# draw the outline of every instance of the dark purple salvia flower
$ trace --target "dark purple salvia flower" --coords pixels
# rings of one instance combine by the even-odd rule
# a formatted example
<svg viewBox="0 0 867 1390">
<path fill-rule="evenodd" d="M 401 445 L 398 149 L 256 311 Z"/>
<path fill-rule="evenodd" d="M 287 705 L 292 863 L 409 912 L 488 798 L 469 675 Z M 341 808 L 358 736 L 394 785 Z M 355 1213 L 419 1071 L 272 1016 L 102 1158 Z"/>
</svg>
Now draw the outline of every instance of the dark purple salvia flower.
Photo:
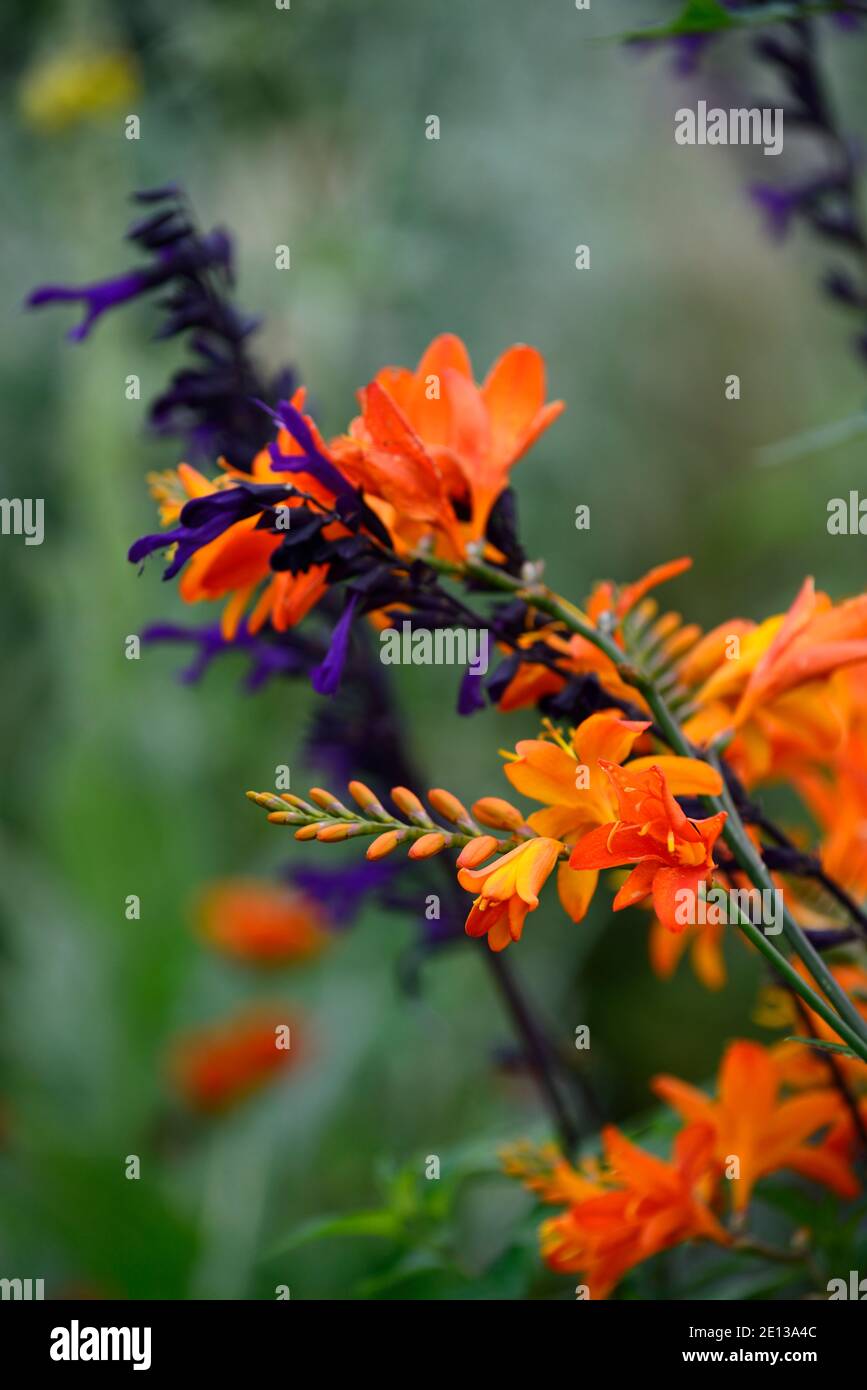
<svg viewBox="0 0 867 1390">
<path fill-rule="evenodd" d="M 163 576 L 166 580 L 173 578 L 196 551 L 215 540 L 234 524 L 259 512 L 265 515 L 278 503 L 286 502 L 287 491 L 282 485 L 262 485 L 243 483 L 187 502 L 180 513 L 180 524 L 171 530 L 149 534 L 138 539 L 129 549 L 128 558 L 132 563 L 138 563 L 154 552 L 175 545 L 177 549 Z"/>
<path fill-rule="evenodd" d="M 86 309 L 81 322 L 70 329 L 67 335 L 71 341 L 84 341 L 97 320 L 106 312 L 139 296 L 164 283 L 171 273 L 168 269 L 156 268 L 152 270 L 132 271 L 104 281 L 77 287 L 46 285 L 31 293 L 26 302 L 28 308 L 36 308 L 52 303 L 81 301 Z"/>
<path fill-rule="evenodd" d="M 282 634 L 279 641 L 267 633 L 250 634 L 245 623 L 241 623 L 231 642 L 225 639 L 218 624 L 189 629 L 178 624 L 163 623 L 150 625 L 142 634 L 144 644 L 177 644 L 190 645 L 198 649 L 192 663 L 180 672 L 179 679 L 186 684 L 198 683 L 215 659 L 229 653 L 241 653 L 248 659 L 248 670 L 243 682 L 244 688 L 251 692 L 260 689 L 272 678 L 306 675 L 315 656 L 311 657 L 310 644 L 302 640 L 296 632 Z"/>
<path fill-rule="evenodd" d="M 291 473 L 304 471 L 314 477 L 338 499 L 353 503 L 358 500 L 356 491 L 336 466 L 318 446 L 313 432 L 303 414 L 287 400 L 281 400 L 278 404 L 276 411 L 267 411 L 279 426 L 287 430 L 303 451 L 300 455 L 286 455 L 280 449 L 278 444 L 272 442 L 268 447 L 274 471 Z"/>
<path fill-rule="evenodd" d="M 347 864 L 325 869 L 309 866 L 292 869 L 287 876 L 297 887 L 324 907 L 332 923 L 341 928 L 349 928 L 371 899 L 378 898 L 407 867 L 400 861 L 353 861 Z"/>
<path fill-rule="evenodd" d="M 839 302 L 864 313 L 867 303 L 867 229 L 862 214 L 858 184 L 860 158 L 838 124 L 817 54 L 815 19 L 807 11 L 783 23 L 768 2 L 767 23 L 750 44 L 757 58 L 771 71 L 783 89 L 783 96 L 752 103 L 761 107 L 781 107 L 785 129 L 810 135 L 824 160 L 824 167 L 804 180 L 786 185 L 755 184 L 749 190 L 752 200 L 762 211 L 769 234 L 779 241 L 800 221 L 819 239 L 850 254 L 862 284 L 858 285 L 849 271 L 837 268 L 823 279 L 824 288 Z M 843 9 L 829 16 L 839 28 L 850 32 L 859 29 L 861 14 Z M 761 21 L 763 6 L 752 2 L 752 20 Z M 743 7 L 743 0 L 722 0 L 733 12 Z M 710 37 L 700 34 L 679 37 L 688 41 Z M 859 353 L 867 342 L 867 334 L 857 339 Z M 711 37 L 722 39 L 730 30 L 716 30 Z M 694 44 L 685 50 L 695 56 L 700 50 Z"/>
<path fill-rule="evenodd" d="M 775 72 L 785 91 L 784 121 L 814 136 L 828 161 L 824 170 L 799 185 L 782 188 L 759 186 L 752 190 L 753 199 L 764 209 L 771 234 L 781 238 L 798 218 L 821 240 L 850 252 L 862 283 L 867 265 L 867 234 L 861 212 L 858 184 L 859 156 L 838 126 L 815 49 L 814 26 L 806 16 L 785 26 L 784 34 L 763 34 L 754 42 L 755 53 Z M 864 311 L 865 296 L 848 271 L 836 270 L 824 279 L 823 285 L 836 301 Z"/>
<path fill-rule="evenodd" d="M 280 400 L 275 411 L 260 401 L 256 402 L 279 428 L 286 430 L 301 448 L 302 454 L 284 454 L 278 442 L 270 442 L 268 447 L 272 468 L 275 472 L 297 473 L 302 472 L 310 474 L 334 496 L 334 508 L 337 518 L 353 528 L 363 525 L 380 543 L 388 547 L 392 544 L 390 535 L 379 518 L 364 501 L 361 491 L 353 486 L 319 444 L 314 431 L 301 411 L 288 400 Z"/>
<path fill-rule="evenodd" d="M 691 77 L 697 73 L 702 59 L 706 51 L 713 41 L 715 34 L 696 34 L 679 35 L 673 42 L 674 56 L 673 67 L 676 76 L 683 78 Z"/>
<path fill-rule="evenodd" d="M 486 529 L 486 539 L 504 554 L 506 560 L 503 566 L 510 574 L 518 574 L 527 557 L 519 538 L 517 504 L 514 491 L 511 487 L 507 487 L 499 495 L 491 510 Z"/>
<path fill-rule="evenodd" d="M 159 303 L 163 318 L 154 336 L 158 339 L 187 335 L 194 362 L 174 373 L 167 389 L 149 404 L 149 426 L 157 433 L 181 438 L 189 455 L 212 461 L 222 455 L 235 467 L 247 469 L 254 456 L 268 443 L 271 431 L 254 398 L 274 400 L 294 390 L 294 375 L 285 369 L 274 382 L 262 382 L 248 354 L 248 342 L 259 321 L 239 313 L 230 298 L 234 283 L 232 242 L 222 228 L 201 234 L 183 193 L 173 184 L 134 195 L 149 210 L 128 229 L 127 238 L 149 257 L 149 263 L 112 278 L 80 286 L 47 285 L 34 291 L 27 300 L 27 307 L 78 301 L 84 305 L 84 319 L 68 333 L 73 341 L 83 341 L 105 312 L 157 291 L 164 291 Z"/>
<path fill-rule="evenodd" d="M 311 671 L 311 679 L 315 692 L 324 695 L 333 695 L 338 688 L 346 659 L 351 631 L 356 608 L 359 602 L 359 594 L 350 592 L 343 613 L 334 628 L 328 652 L 323 662 Z"/>
<path fill-rule="evenodd" d="M 227 233 L 218 228 L 206 235 L 197 234 L 178 204 L 137 222 L 128 230 L 127 237 L 153 256 L 153 264 L 105 280 L 82 286 L 43 286 L 32 292 L 26 301 L 27 308 L 41 307 L 49 303 L 81 301 L 85 307 L 85 318 L 67 335 L 75 342 L 87 337 L 95 322 L 107 311 L 175 280 L 187 280 L 192 287 L 198 277 L 211 270 L 222 271 L 231 276 L 232 246 Z M 164 328 L 158 336 L 171 336 L 171 331 Z"/>
<path fill-rule="evenodd" d="M 784 239 L 790 229 L 791 223 L 800 210 L 802 202 L 802 191 L 800 187 L 783 188 L 765 184 L 754 184 L 749 189 L 750 197 L 765 214 L 767 228 L 771 236 L 778 240 Z"/>
<path fill-rule="evenodd" d="M 459 690 L 457 705 L 457 713 L 462 716 L 468 716 L 484 708 L 486 703 L 484 693 L 483 676 L 467 668 L 463 676 Z"/>
</svg>

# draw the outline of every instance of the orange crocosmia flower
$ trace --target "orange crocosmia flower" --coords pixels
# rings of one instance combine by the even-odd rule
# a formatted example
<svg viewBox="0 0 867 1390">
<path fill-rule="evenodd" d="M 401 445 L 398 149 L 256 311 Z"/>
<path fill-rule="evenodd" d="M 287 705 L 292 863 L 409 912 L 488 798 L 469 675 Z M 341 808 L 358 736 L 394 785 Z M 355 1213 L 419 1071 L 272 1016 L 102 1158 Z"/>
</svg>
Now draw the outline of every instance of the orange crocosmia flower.
<svg viewBox="0 0 867 1390">
<path fill-rule="evenodd" d="M 613 1127 L 605 1127 L 602 1136 L 609 1172 L 596 1193 L 574 1201 L 565 1212 L 544 1222 L 540 1228 L 541 1254 L 553 1271 L 580 1275 L 588 1287 L 591 1299 L 604 1299 L 631 1268 L 662 1251 L 688 1240 L 706 1239 L 725 1246 L 731 1239 L 708 1205 L 713 1183 L 713 1131 L 704 1125 L 690 1125 L 675 1138 L 673 1160 L 669 1163 L 638 1148 Z"/>
<path fill-rule="evenodd" d="M 665 927 L 655 918 L 650 926 L 649 955 L 652 971 L 661 979 L 666 980 L 672 977 L 685 950 L 689 950 L 693 972 L 705 988 L 715 991 L 725 986 L 727 976 L 723 953 L 724 924 L 709 920 L 705 926 L 688 926 L 678 934 Z"/>
<path fill-rule="evenodd" d="M 481 388 L 475 383 L 468 351 L 457 336 L 444 333 L 428 346 L 415 371 L 387 366 L 360 395 L 363 414 L 351 423 L 348 438 L 331 446 L 342 465 L 355 472 L 367 491 L 394 505 L 401 514 L 437 524 L 454 540 L 457 534 L 453 502 L 468 500 L 471 508 L 469 539 L 482 538 L 493 503 L 508 484 L 509 469 L 565 408 L 561 401 L 545 404 L 545 365 L 539 352 L 522 344 L 511 347 L 494 364 Z"/>
<path fill-rule="evenodd" d="M 520 939 L 527 913 L 537 908 L 540 890 L 551 873 L 564 846 L 557 840 L 545 837 L 535 837 L 525 841 L 487 866 L 476 869 L 461 868 L 458 873 L 458 882 L 465 889 L 477 894 L 466 923 L 466 934 L 477 937 L 487 934 L 489 948 L 498 951 Z"/>
<path fill-rule="evenodd" d="M 265 1009 L 258 1007 L 227 1022 L 192 1033 L 176 1043 L 170 1061 L 170 1067 L 175 1086 L 181 1095 L 192 1108 L 206 1113 L 227 1109 L 261 1087 L 279 1071 L 296 1063 L 299 1056 L 296 1024 L 287 1019 L 285 1009 Z"/>
<path fill-rule="evenodd" d="M 312 956 L 322 950 L 328 939 L 325 921 L 318 905 L 302 895 L 278 884 L 263 883 L 255 880 L 236 879 L 214 882 L 202 895 L 198 905 L 198 924 L 203 935 L 218 949 L 235 958 L 263 965 L 278 965 Z"/>
<path fill-rule="evenodd" d="M 823 831 L 821 850 L 822 867 L 829 876 L 859 898 L 867 895 L 867 739 L 861 731 L 851 734 L 839 749 L 835 750 L 828 769 L 812 767 L 795 770 L 792 780 Z"/>
<path fill-rule="evenodd" d="M 524 795 L 545 804 L 545 809 L 533 813 L 527 820 L 537 834 L 551 836 L 571 845 L 594 826 L 609 825 L 618 816 L 618 803 L 611 780 L 604 772 L 604 764 L 620 764 L 629 756 L 636 741 L 651 726 L 649 721 L 625 721 L 618 709 L 594 713 L 572 731 L 570 744 L 542 739 L 520 741 L 516 746 L 516 756 L 505 764 L 504 772 L 514 787 Z M 717 794 L 721 789 L 721 777 L 708 763 L 672 755 L 635 758 L 628 767 L 637 774 L 654 765 L 663 772 L 673 793 L 686 795 Z M 558 871 L 558 887 L 563 907 L 575 922 L 583 919 L 598 883 L 598 869 L 592 868 L 580 872 L 564 863 Z"/>
<path fill-rule="evenodd" d="M 507 684 L 498 702 L 498 707 L 504 714 L 535 706 L 546 696 L 559 693 L 566 685 L 566 679 L 543 665 L 521 662 L 515 674 Z"/>
<path fill-rule="evenodd" d="M 582 1160 L 580 1170 L 564 1159 L 554 1145 L 536 1146 L 528 1142 L 507 1148 L 501 1155 L 503 1170 L 508 1176 L 517 1178 L 543 1201 L 553 1205 L 573 1204 L 606 1191 L 606 1181 L 597 1161 L 590 1159 Z"/>
<path fill-rule="evenodd" d="M 733 722 L 736 727 L 746 722 L 761 705 L 767 705 L 786 692 L 811 682 L 825 679 L 842 667 L 867 660 L 867 594 L 834 606 L 827 594 L 815 592 L 814 581 L 808 577 L 788 612 L 767 620 L 744 636 L 739 659 L 727 661 L 712 674 L 698 693 L 702 705 L 716 699 L 735 700 Z"/>
<path fill-rule="evenodd" d="M 758 625 L 740 619 L 722 625 L 700 641 L 678 666 L 678 682 L 692 690 L 694 712 L 684 724 L 685 735 L 702 746 L 725 732 L 736 731 L 726 750 L 727 761 L 748 788 L 770 779 L 790 778 L 804 767 L 823 761 L 842 748 L 852 724 L 851 692 L 857 691 L 867 652 L 867 594 L 834 607 L 827 595 L 815 592 L 812 579 L 807 579 L 788 613 L 775 616 Z M 737 638 L 738 648 L 732 651 L 731 639 Z"/>
<path fill-rule="evenodd" d="M 632 764 L 623 769 L 601 759 L 600 764 L 611 782 L 617 801 L 619 818 L 589 831 L 579 839 L 569 860 L 570 868 L 580 870 L 612 868 L 634 862 L 636 866 L 614 898 L 614 911 L 632 906 L 652 894 L 654 910 L 665 927 L 678 933 L 685 924 L 677 919 L 678 893 L 688 891 L 697 895 L 700 883 L 711 884 L 714 869 L 713 848 L 727 818 L 724 811 L 698 822 L 688 818 L 674 797 L 658 764 L 637 771 Z"/>
<path fill-rule="evenodd" d="M 813 681 L 786 692 L 767 705 L 760 705 L 740 728 L 726 748 L 726 761 L 746 787 L 753 787 L 760 782 L 794 777 L 805 766 L 839 748 L 845 736 L 845 723 L 828 681 Z M 734 706 L 721 698 L 704 705 L 682 725 L 685 736 L 695 743 L 704 747 L 715 738 L 733 728 Z"/>
<path fill-rule="evenodd" d="M 760 702 L 767 702 L 788 689 L 831 674 L 842 666 L 867 660 L 867 594 L 834 606 L 827 595 L 816 592 L 812 578 L 808 578 L 751 674 L 735 714 L 736 722 L 742 723 Z"/>
<path fill-rule="evenodd" d="M 806 1140 L 839 1118 L 840 1100 L 836 1091 L 829 1089 L 806 1093 L 789 1099 L 780 1099 L 780 1073 L 770 1050 L 757 1043 L 741 1040 L 731 1043 L 721 1062 L 716 1101 L 692 1085 L 670 1076 L 657 1076 L 651 1088 L 687 1122 L 705 1124 L 713 1130 L 715 1159 L 723 1168 L 733 1155 L 739 1162 L 739 1175 L 732 1179 L 734 1210 L 745 1211 L 758 1179 L 785 1167 L 819 1181 L 844 1198 L 856 1195 L 860 1188 L 849 1163 L 827 1148 L 809 1146 Z"/>
</svg>

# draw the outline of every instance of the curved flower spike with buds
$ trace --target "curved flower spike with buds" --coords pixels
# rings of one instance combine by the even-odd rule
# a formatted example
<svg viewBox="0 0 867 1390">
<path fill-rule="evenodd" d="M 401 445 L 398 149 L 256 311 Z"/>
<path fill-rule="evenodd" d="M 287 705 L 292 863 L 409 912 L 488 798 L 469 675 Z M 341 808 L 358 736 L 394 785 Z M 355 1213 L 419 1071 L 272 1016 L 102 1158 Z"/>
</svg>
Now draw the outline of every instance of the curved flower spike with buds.
<svg viewBox="0 0 867 1390">
<path fill-rule="evenodd" d="M 516 808 L 497 798 L 487 798 L 473 807 L 479 819 L 514 832 L 504 839 L 482 832 L 456 797 L 441 788 L 429 793 L 430 800 L 445 818 L 460 826 L 458 832 L 436 825 L 415 793 L 404 787 L 392 788 L 391 796 L 407 820 L 391 817 L 363 784 L 353 782 L 350 789 L 364 813 L 355 813 L 325 789 L 313 788 L 308 803 L 295 795 L 247 792 L 249 798 L 268 812 L 272 823 L 296 825 L 295 839 L 332 843 L 361 836 L 374 836 L 366 854 L 369 860 L 380 860 L 408 841 L 408 858 L 419 861 L 448 849 L 459 849 L 458 883 L 477 895 L 465 927 L 470 936 L 488 935 L 488 946 L 497 951 L 520 938 L 527 913 L 538 907 L 540 890 L 567 847 L 559 840 L 535 835 Z M 506 851 L 487 868 L 479 867 L 497 851 Z"/>
<path fill-rule="evenodd" d="M 440 813 L 459 828 L 452 830 L 435 823 L 416 794 L 406 787 L 392 788 L 391 795 L 403 818 L 389 813 L 364 783 L 353 781 L 348 788 L 361 811 L 354 811 L 325 788 L 313 788 L 309 793 L 309 801 L 290 793 L 247 792 L 248 798 L 268 812 L 271 823 L 295 826 L 295 839 L 335 843 L 351 838 L 375 836 L 367 851 L 367 859 L 377 860 L 393 852 L 400 845 L 408 841 L 410 859 L 424 859 L 445 849 L 458 849 L 469 853 L 470 857 L 460 861 L 468 866 L 478 864 L 500 849 L 509 850 L 532 835 L 518 811 L 503 802 L 509 822 L 517 822 L 524 832 L 501 839 L 483 833 L 457 798 L 441 788 L 429 793 L 431 802 Z"/>
</svg>

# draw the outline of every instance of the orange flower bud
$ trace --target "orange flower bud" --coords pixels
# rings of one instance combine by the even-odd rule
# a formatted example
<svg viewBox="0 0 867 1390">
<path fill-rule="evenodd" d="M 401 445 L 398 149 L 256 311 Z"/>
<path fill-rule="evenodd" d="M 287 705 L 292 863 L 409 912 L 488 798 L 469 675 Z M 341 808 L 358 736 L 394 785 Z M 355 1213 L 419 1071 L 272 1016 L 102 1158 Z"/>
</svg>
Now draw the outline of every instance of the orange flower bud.
<svg viewBox="0 0 867 1390">
<path fill-rule="evenodd" d="M 356 825 L 343 823 L 328 823 L 318 830 L 316 838 L 321 842 L 330 843 L 339 842 L 358 834 L 360 827 Z"/>
<path fill-rule="evenodd" d="M 374 819 L 388 819 L 387 813 L 371 789 L 359 780 L 353 780 L 348 785 L 349 791 L 356 802 L 366 814 Z"/>
<path fill-rule="evenodd" d="M 519 830 L 525 823 L 525 817 L 520 811 L 504 799 L 496 797 L 484 797 L 473 804 L 473 813 L 481 823 L 495 829 Z"/>
<path fill-rule="evenodd" d="M 312 840 L 317 837 L 319 830 L 325 826 L 328 822 L 318 822 L 302 826 L 295 832 L 294 839 L 302 841 Z"/>
<path fill-rule="evenodd" d="M 421 859 L 429 857 L 441 851 L 446 846 L 446 836 L 441 833 L 430 833 L 422 836 L 412 844 L 408 852 L 408 857 L 412 859 Z"/>
<path fill-rule="evenodd" d="M 410 790 L 404 787 L 399 786 L 391 789 L 391 796 L 399 810 L 409 819 L 417 824 L 430 826 L 432 823 L 423 805 L 417 796 Z"/>
<path fill-rule="evenodd" d="M 310 803 L 295 795 L 287 792 L 280 793 L 280 799 L 295 808 L 309 813 L 313 808 Z"/>
<path fill-rule="evenodd" d="M 401 830 L 393 830 L 384 833 L 372 841 L 366 852 L 366 859 L 371 860 L 377 860 L 384 857 L 395 849 L 406 837 L 406 832 Z"/>
<path fill-rule="evenodd" d="M 456 861 L 459 868 L 474 868 L 488 858 L 500 847 L 500 842 L 495 836 L 484 835 L 471 840 L 462 850 Z"/>
<path fill-rule="evenodd" d="M 281 798 L 271 793 L 264 793 L 251 790 L 246 792 L 247 798 L 264 809 L 269 810 L 277 810 L 282 809 L 281 804 Z"/>
<path fill-rule="evenodd" d="M 312 801 L 324 810 L 328 811 L 332 815 L 346 815 L 350 814 L 347 808 L 331 793 L 327 789 L 317 788 L 311 788 L 309 794 Z"/>
<path fill-rule="evenodd" d="M 428 791 L 428 799 L 435 810 L 448 821 L 456 824 L 462 821 L 468 821 L 469 817 L 465 807 L 453 794 L 444 789 L 435 788 Z"/>
</svg>

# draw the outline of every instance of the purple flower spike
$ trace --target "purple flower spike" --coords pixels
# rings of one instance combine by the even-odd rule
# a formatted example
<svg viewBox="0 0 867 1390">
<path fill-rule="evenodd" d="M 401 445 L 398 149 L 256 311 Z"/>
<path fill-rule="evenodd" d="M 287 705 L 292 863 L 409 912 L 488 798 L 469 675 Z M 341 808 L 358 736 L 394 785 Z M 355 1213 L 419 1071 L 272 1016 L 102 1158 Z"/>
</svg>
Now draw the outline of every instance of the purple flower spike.
<svg viewBox="0 0 867 1390">
<path fill-rule="evenodd" d="M 272 411 L 266 406 L 262 405 L 279 426 L 286 429 L 304 452 L 299 456 L 284 455 L 276 443 L 269 444 L 269 452 L 274 470 L 284 472 L 308 472 L 337 497 L 357 505 L 358 498 L 356 491 L 335 465 L 318 447 L 314 435 L 302 413 L 289 402 L 284 400 L 279 402 L 276 411 Z"/>
<path fill-rule="evenodd" d="M 350 593 L 343 613 L 334 629 L 329 650 L 323 662 L 311 671 L 311 679 L 314 690 L 320 694 L 333 695 L 338 688 L 347 654 L 350 634 L 355 611 L 359 600 L 359 594 Z"/>
<path fill-rule="evenodd" d="M 148 420 L 153 431 L 182 437 L 187 452 L 209 460 L 223 455 L 232 465 L 247 470 L 253 458 L 269 442 L 270 426 L 253 401 L 258 397 L 276 399 L 293 391 L 293 374 L 284 370 L 274 381 L 262 380 L 248 354 L 248 340 L 258 327 L 258 320 L 238 311 L 230 293 L 234 282 L 231 237 L 219 227 L 205 233 L 199 231 L 190 205 L 177 185 L 170 184 L 133 195 L 143 211 L 125 235 L 149 259 L 145 264 L 105 280 L 80 286 L 50 285 L 38 288 L 27 300 L 27 307 L 81 301 L 85 318 L 68 333 L 75 343 L 87 339 L 95 322 L 107 311 L 152 293 L 159 295 L 157 339 L 186 336 L 193 362 L 175 373 L 167 389 L 149 405 Z"/>
<path fill-rule="evenodd" d="M 459 691 L 457 706 L 457 712 L 462 716 L 468 716 L 484 708 L 485 704 L 483 677 L 467 668 L 462 679 Z"/>
<path fill-rule="evenodd" d="M 71 341 L 81 341 L 85 339 L 96 321 L 106 312 L 141 295 L 167 279 L 166 270 L 156 269 L 132 271 L 112 279 L 81 287 L 53 286 L 44 286 L 33 292 L 26 301 L 26 308 L 36 308 L 50 303 L 83 301 L 85 308 L 85 318 L 67 333 Z"/>
<path fill-rule="evenodd" d="M 218 537 L 234 524 L 285 500 L 285 489 L 281 485 L 261 486 L 245 484 L 240 486 L 193 499 L 186 503 L 180 514 L 180 525 L 171 530 L 154 533 L 139 538 L 129 549 L 128 558 L 131 563 L 138 563 L 154 552 L 176 544 L 177 550 L 164 575 L 164 579 L 172 579 L 195 552 Z"/>
<path fill-rule="evenodd" d="M 288 677 L 303 674 L 309 666 L 309 654 L 303 649 L 295 635 L 284 635 L 280 643 L 269 640 L 264 634 L 249 634 L 246 624 L 242 622 L 232 641 L 225 640 L 218 624 L 197 628 L 186 628 L 181 625 L 163 623 L 150 625 L 142 634 L 144 644 L 188 644 L 198 649 L 191 664 L 180 672 L 179 679 L 185 684 L 197 684 L 215 659 L 227 654 L 241 652 L 248 657 L 249 667 L 243 682 L 244 689 L 252 693 L 277 676 Z"/>
<path fill-rule="evenodd" d="M 756 184 L 749 189 L 750 196 L 765 215 L 767 229 L 772 237 L 777 240 L 784 239 L 790 228 L 791 221 L 801 208 L 804 195 L 802 188 L 778 188 L 770 185 Z"/>
</svg>

